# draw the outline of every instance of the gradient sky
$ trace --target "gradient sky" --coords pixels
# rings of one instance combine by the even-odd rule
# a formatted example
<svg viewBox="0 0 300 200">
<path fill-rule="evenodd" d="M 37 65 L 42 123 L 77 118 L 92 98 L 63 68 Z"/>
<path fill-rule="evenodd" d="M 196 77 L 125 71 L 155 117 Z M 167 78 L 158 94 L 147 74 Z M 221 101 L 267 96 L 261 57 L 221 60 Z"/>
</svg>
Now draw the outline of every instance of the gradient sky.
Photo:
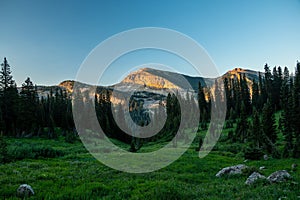
<svg viewBox="0 0 300 200">
<path fill-rule="evenodd" d="M 67 79 L 75 79 L 77 71 L 85 58 L 91 50 L 104 40 L 113 35 L 129 29 L 143 27 L 160 27 L 172 29 L 183 33 L 194 39 L 205 48 L 217 66 L 219 72 L 223 73 L 235 67 L 249 68 L 257 70 L 263 70 L 264 63 L 268 63 L 271 67 L 278 66 L 287 66 L 293 71 L 297 60 L 300 60 L 300 0 L 199 0 L 179 1 L 171 0 L 167 1 L 123 0 L 92 1 L 62 0 L 26 0 L 0 0 L 0 55 L 1 61 L 6 56 L 12 68 L 14 78 L 19 86 L 29 75 L 35 84 L 49 85 L 56 84 Z M 108 78 L 104 80 L 103 84 L 110 84 L 125 74 L 117 74 L 118 66 L 109 73 L 115 74 L 114 78 Z M 174 67 L 178 71 L 188 74 L 193 75 L 192 71 Z M 158 61 L 147 57 L 146 62 Z"/>
</svg>

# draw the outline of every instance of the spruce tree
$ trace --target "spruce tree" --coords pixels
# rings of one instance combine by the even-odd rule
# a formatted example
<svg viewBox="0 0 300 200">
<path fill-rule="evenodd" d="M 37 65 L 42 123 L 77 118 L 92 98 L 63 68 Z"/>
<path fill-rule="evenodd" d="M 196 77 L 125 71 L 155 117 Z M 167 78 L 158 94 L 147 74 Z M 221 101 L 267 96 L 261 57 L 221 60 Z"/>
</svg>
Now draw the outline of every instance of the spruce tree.
<svg viewBox="0 0 300 200">
<path fill-rule="evenodd" d="M 16 135 L 16 122 L 18 114 L 17 112 L 18 106 L 17 108 L 18 102 L 18 94 L 17 87 L 13 78 L 11 74 L 10 66 L 6 58 L 4 58 L 4 62 L 1 64 L 0 79 L 0 92 L 1 106 L 3 125 L 3 130 L 5 135 L 9 135 L 14 136 Z"/>
<path fill-rule="evenodd" d="M 253 108 L 258 109 L 259 109 L 259 94 L 260 96 L 259 91 L 259 86 L 255 80 L 251 81 L 253 82 L 252 87 L 252 104 Z"/>
<path fill-rule="evenodd" d="M 268 100 L 266 104 L 264 106 L 262 114 L 262 129 L 265 135 L 270 139 L 274 145 L 277 139 L 276 127 L 275 122 L 275 117 L 273 108 L 269 100 Z"/>
<path fill-rule="evenodd" d="M 18 118 L 19 126 L 20 124 L 21 131 L 27 134 L 31 133 L 32 134 L 36 131 L 37 123 L 37 111 L 38 99 L 35 87 L 29 77 L 28 77 L 22 85 L 22 88 L 20 94 L 20 105 L 19 103 L 20 110 L 20 114 Z"/>
<path fill-rule="evenodd" d="M 295 143 L 293 151 L 293 157 L 296 158 L 300 158 L 300 62 L 297 61 L 295 77 L 293 95 L 293 102 L 294 106 L 293 111 L 294 123 L 293 121 L 295 136 Z"/>
<path fill-rule="evenodd" d="M 200 112 L 200 123 L 204 123 L 206 119 L 205 113 L 207 113 L 207 103 L 205 99 L 205 97 L 204 90 L 200 81 L 199 80 L 198 87 L 198 104 Z"/>
<path fill-rule="evenodd" d="M 246 108 L 244 102 L 242 102 L 241 109 L 240 118 L 238 122 L 237 123 L 236 131 L 235 132 L 235 136 L 237 140 L 241 142 L 245 142 L 247 135 L 249 126 L 247 118 L 247 113 Z"/>
<path fill-rule="evenodd" d="M 262 135 L 261 127 L 260 118 L 258 111 L 254 108 L 252 119 L 251 129 L 250 130 L 249 135 L 249 139 L 253 147 L 259 149 L 262 145 L 261 137 Z"/>
</svg>

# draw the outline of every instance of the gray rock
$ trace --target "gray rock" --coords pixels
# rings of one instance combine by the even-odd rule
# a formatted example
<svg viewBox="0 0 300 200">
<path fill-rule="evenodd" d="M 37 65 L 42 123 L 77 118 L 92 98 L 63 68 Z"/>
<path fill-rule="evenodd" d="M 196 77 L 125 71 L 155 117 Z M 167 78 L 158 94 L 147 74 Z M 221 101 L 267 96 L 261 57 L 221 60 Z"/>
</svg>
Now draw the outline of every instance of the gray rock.
<svg viewBox="0 0 300 200">
<path fill-rule="evenodd" d="M 247 168 L 247 166 L 243 164 L 238 164 L 240 165 L 232 166 L 224 168 L 217 173 L 216 176 L 216 177 L 220 177 L 226 174 L 231 175 L 238 174 L 242 174 L 242 170 L 246 168 Z"/>
<path fill-rule="evenodd" d="M 272 183 L 281 182 L 282 182 L 286 180 L 291 178 L 291 175 L 285 170 L 281 170 L 277 171 L 271 174 L 271 175 L 266 179 Z"/>
<path fill-rule="evenodd" d="M 17 196 L 22 198 L 26 197 L 30 197 L 30 196 L 34 195 L 34 191 L 30 185 L 26 184 L 22 184 L 22 186 L 21 184 L 17 190 Z"/>
<path fill-rule="evenodd" d="M 264 155 L 263 158 L 264 160 L 268 160 L 269 159 L 268 155 Z"/>
<path fill-rule="evenodd" d="M 263 170 L 267 168 L 265 166 L 261 166 L 259 169 L 259 170 Z"/>
<path fill-rule="evenodd" d="M 293 163 L 291 167 L 293 169 L 291 170 L 296 170 L 297 166 L 297 164 Z"/>
<path fill-rule="evenodd" d="M 256 172 L 253 172 L 247 179 L 245 183 L 245 184 L 250 185 L 252 184 L 259 179 L 266 179 L 266 177 Z"/>
</svg>

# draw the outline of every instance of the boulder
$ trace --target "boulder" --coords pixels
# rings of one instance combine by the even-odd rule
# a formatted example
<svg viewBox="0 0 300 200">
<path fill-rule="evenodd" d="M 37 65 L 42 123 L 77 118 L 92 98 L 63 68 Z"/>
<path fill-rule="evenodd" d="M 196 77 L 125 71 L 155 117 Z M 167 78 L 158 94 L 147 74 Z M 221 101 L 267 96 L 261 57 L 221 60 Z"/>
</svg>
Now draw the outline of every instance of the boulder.
<svg viewBox="0 0 300 200">
<path fill-rule="evenodd" d="M 224 168 L 217 173 L 216 176 L 216 177 L 220 177 L 227 174 L 227 175 L 242 174 L 242 170 L 246 168 L 247 168 L 247 166 L 243 164 L 239 164 L 239 165 L 232 166 Z"/>
<path fill-rule="evenodd" d="M 266 177 L 256 172 L 253 172 L 247 179 L 245 183 L 245 184 L 249 185 L 253 184 L 256 180 L 261 179 L 266 179 Z"/>
<path fill-rule="evenodd" d="M 271 174 L 271 175 L 266 179 L 272 183 L 281 182 L 282 182 L 286 180 L 291 178 L 291 175 L 285 170 L 281 170 L 277 171 Z"/>
<path fill-rule="evenodd" d="M 34 195 L 34 191 L 30 185 L 26 184 L 22 184 L 22 186 L 21 184 L 17 190 L 17 196 L 22 198 L 26 197 L 30 197 L 30 196 Z"/>
</svg>

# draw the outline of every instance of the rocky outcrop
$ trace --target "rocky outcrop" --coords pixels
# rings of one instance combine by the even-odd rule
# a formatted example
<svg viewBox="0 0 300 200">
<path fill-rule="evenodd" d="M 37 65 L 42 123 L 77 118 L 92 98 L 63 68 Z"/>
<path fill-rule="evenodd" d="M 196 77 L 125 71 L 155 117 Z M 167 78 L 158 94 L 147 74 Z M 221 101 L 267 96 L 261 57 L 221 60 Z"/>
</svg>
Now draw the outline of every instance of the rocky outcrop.
<svg viewBox="0 0 300 200">
<path fill-rule="evenodd" d="M 239 164 L 239 165 L 232 166 L 224 168 L 217 173 L 216 176 L 216 177 L 220 177 L 224 175 L 231 175 L 238 174 L 242 174 L 242 170 L 246 168 L 247 168 L 247 166 L 243 164 Z"/>
<path fill-rule="evenodd" d="M 259 179 L 266 179 L 266 177 L 257 172 L 253 172 L 247 179 L 245 183 L 245 184 L 250 185 L 254 183 Z"/>
<path fill-rule="evenodd" d="M 67 80 L 62 82 L 59 84 L 59 87 L 65 88 L 69 93 L 72 93 L 73 91 L 74 83 L 75 82 L 71 80 Z"/>
<path fill-rule="evenodd" d="M 291 178 L 291 175 L 285 170 L 281 170 L 277 171 L 271 174 L 271 175 L 266 179 L 272 183 L 274 183 L 286 181 L 286 180 Z"/>
<path fill-rule="evenodd" d="M 146 87 L 148 87 L 158 89 L 179 89 L 178 85 L 177 85 L 170 81 L 168 79 L 161 76 L 157 75 L 152 72 L 155 71 L 148 68 L 144 68 L 130 74 L 121 82 L 124 83 L 129 83 L 143 85 Z"/>
<path fill-rule="evenodd" d="M 22 186 L 21 184 L 17 190 L 17 196 L 21 198 L 29 197 L 33 195 L 34 195 L 34 191 L 30 185 L 26 184 L 22 184 Z"/>
</svg>

